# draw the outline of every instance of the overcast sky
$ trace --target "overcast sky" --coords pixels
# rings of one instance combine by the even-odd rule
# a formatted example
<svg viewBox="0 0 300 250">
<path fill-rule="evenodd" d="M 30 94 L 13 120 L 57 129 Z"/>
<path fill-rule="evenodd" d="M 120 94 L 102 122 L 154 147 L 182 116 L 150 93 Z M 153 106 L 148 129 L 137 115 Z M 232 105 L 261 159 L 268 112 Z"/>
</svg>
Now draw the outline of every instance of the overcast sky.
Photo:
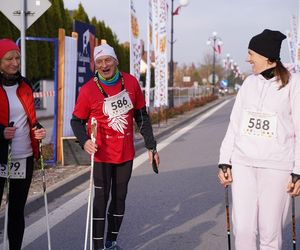
<svg viewBox="0 0 300 250">
<path fill-rule="evenodd" d="M 183 63 L 189 64 L 193 62 L 197 64 L 203 62 L 203 57 L 209 53 L 213 53 L 211 47 L 207 46 L 206 42 L 214 30 L 223 41 L 222 52 L 219 58 L 221 59 L 225 58 L 227 53 L 234 59 L 243 71 L 250 71 L 250 67 L 245 61 L 248 43 L 251 37 L 261 32 L 266 28 L 278 30 L 286 34 L 286 30 L 291 30 L 292 17 L 293 15 L 298 19 L 299 0 L 196 0 L 190 0 L 189 5 L 181 9 L 180 15 L 174 17 L 174 38 L 176 42 L 174 45 L 174 60 Z M 99 20 L 103 20 L 113 31 L 117 36 L 120 42 L 129 41 L 129 0 L 64 0 L 65 8 L 73 9 L 78 7 L 80 1 L 91 19 L 94 15 Z M 146 40 L 146 23 L 148 0 L 135 0 L 143 40 Z M 285 39 L 282 45 L 281 56 L 283 61 L 289 61 L 287 43 Z M 179 0 L 174 0 L 174 10 L 179 4 Z M 168 0 L 169 9 L 171 5 L 171 0 Z"/>
</svg>

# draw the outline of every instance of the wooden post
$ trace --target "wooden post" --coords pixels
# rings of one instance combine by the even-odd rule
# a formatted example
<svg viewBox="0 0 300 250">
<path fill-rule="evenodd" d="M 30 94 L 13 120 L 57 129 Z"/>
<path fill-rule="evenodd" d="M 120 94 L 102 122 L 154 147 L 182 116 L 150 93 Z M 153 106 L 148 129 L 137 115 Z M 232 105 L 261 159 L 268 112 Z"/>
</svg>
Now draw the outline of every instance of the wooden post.
<svg viewBox="0 0 300 250">
<path fill-rule="evenodd" d="M 58 111 L 57 118 L 58 116 L 57 123 L 57 161 L 60 162 L 62 161 L 62 154 L 61 150 L 62 146 L 62 142 L 61 137 L 62 139 L 63 125 L 63 115 L 64 103 L 63 99 L 64 95 L 64 70 L 65 66 L 64 64 L 65 58 L 64 54 L 65 50 L 65 30 L 60 28 L 58 34 L 58 94 Z"/>
</svg>

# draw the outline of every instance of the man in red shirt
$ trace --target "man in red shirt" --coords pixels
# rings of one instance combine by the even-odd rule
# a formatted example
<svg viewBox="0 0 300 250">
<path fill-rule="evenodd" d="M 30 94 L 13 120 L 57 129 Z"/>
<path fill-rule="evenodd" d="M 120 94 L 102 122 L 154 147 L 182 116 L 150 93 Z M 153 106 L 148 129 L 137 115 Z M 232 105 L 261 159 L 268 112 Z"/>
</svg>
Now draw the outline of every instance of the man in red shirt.
<svg viewBox="0 0 300 250">
<path fill-rule="evenodd" d="M 95 48 L 94 53 L 95 67 L 96 69 L 94 77 L 81 87 L 77 101 L 75 106 L 71 123 L 72 128 L 80 144 L 87 153 L 94 154 L 94 191 L 95 195 L 93 209 L 93 241 L 95 250 L 104 249 L 104 235 L 106 215 L 106 210 L 108 203 L 110 191 L 111 190 L 111 199 L 107 215 L 108 226 L 106 238 L 105 249 L 121 249 L 116 242 L 118 234 L 124 215 L 128 183 L 131 176 L 134 156 L 134 132 L 133 119 L 134 119 L 145 142 L 145 146 L 149 151 L 149 158 L 150 162 L 155 161 L 157 166 L 159 165 L 159 156 L 156 150 L 156 142 L 153 135 L 152 126 L 146 110 L 144 97 L 137 80 L 134 76 L 118 70 L 118 60 L 113 48 L 106 43 Z M 91 139 L 91 120 L 93 116 L 97 121 L 96 144 Z M 85 125 L 87 123 L 87 132 Z"/>
</svg>

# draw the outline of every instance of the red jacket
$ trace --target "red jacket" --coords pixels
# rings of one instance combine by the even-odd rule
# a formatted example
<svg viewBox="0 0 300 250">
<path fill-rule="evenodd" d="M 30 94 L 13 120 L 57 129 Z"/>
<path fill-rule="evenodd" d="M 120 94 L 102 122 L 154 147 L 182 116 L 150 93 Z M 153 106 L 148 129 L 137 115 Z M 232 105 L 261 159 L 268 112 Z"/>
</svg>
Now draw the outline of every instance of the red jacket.
<svg viewBox="0 0 300 250">
<path fill-rule="evenodd" d="M 34 134 L 32 130 L 36 123 L 37 123 L 35 109 L 33 93 L 32 89 L 29 83 L 22 77 L 18 84 L 19 85 L 17 89 L 17 95 L 19 99 L 22 104 L 27 115 L 30 128 L 30 132 L 31 142 L 34 156 L 37 160 L 39 156 L 38 141 L 34 138 Z M 8 140 L 5 139 L 3 134 L 5 127 L 8 127 L 9 122 L 9 105 L 8 98 L 4 89 L 0 82 L 0 163 L 7 163 L 8 145 Z"/>
</svg>

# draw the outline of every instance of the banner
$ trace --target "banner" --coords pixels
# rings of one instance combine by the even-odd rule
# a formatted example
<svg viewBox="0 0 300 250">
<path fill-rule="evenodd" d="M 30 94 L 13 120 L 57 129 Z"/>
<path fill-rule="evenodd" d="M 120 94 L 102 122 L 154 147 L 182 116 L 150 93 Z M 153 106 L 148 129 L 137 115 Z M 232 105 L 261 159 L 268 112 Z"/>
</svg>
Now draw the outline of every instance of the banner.
<svg viewBox="0 0 300 250">
<path fill-rule="evenodd" d="M 146 78 L 145 91 L 145 95 L 146 107 L 149 107 L 150 105 L 150 97 L 151 77 L 151 55 L 153 50 L 152 37 L 152 0 L 148 0 L 148 10 L 147 29 L 147 65 Z"/>
<path fill-rule="evenodd" d="M 157 107 L 164 106 L 168 106 L 168 73 L 167 50 L 167 5 L 166 0 L 153 0 L 152 4 L 153 20 L 154 45 L 155 57 L 155 87 L 154 106 Z"/>
<path fill-rule="evenodd" d="M 288 45 L 288 48 L 290 57 L 290 61 L 294 66 L 295 64 L 296 55 L 295 52 L 295 44 L 294 33 L 293 35 L 292 31 L 287 31 L 286 33 Z"/>
<path fill-rule="evenodd" d="M 75 20 L 73 24 L 73 32 L 77 32 L 78 36 L 77 57 L 77 69 L 76 92 L 76 100 L 77 98 L 80 87 L 90 79 L 94 74 L 94 64 L 93 53 L 95 45 L 95 27 L 91 25 Z"/>
<path fill-rule="evenodd" d="M 134 0 L 130 0 L 130 73 L 136 77 L 139 82 L 140 74 L 140 65 L 142 48 L 141 43 L 140 36 L 140 32 L 138 20 L 136 13 L 136 11 L 134 5 Z"/>
<path fill-rule="evenodd" d="M 63 115 L 63 129 L 62 136 L 65 137 L 70 136 L 74 136 L 73 131 L 70 125 L 70 121 L 72 117 L 72 113 L 74 109 L 75 104 L 76 92 L 76 65 L 73 64 L 76 62 L 77 54 L 76 56 L 77 50 L 77 39 L 70 37 L 65 36 L 65 50 L 64 55 L 65 53 L 64 60 L 65 60 L 64 65 L 65 65 L 64 70 L 64 86 Z"/>
</svg>

